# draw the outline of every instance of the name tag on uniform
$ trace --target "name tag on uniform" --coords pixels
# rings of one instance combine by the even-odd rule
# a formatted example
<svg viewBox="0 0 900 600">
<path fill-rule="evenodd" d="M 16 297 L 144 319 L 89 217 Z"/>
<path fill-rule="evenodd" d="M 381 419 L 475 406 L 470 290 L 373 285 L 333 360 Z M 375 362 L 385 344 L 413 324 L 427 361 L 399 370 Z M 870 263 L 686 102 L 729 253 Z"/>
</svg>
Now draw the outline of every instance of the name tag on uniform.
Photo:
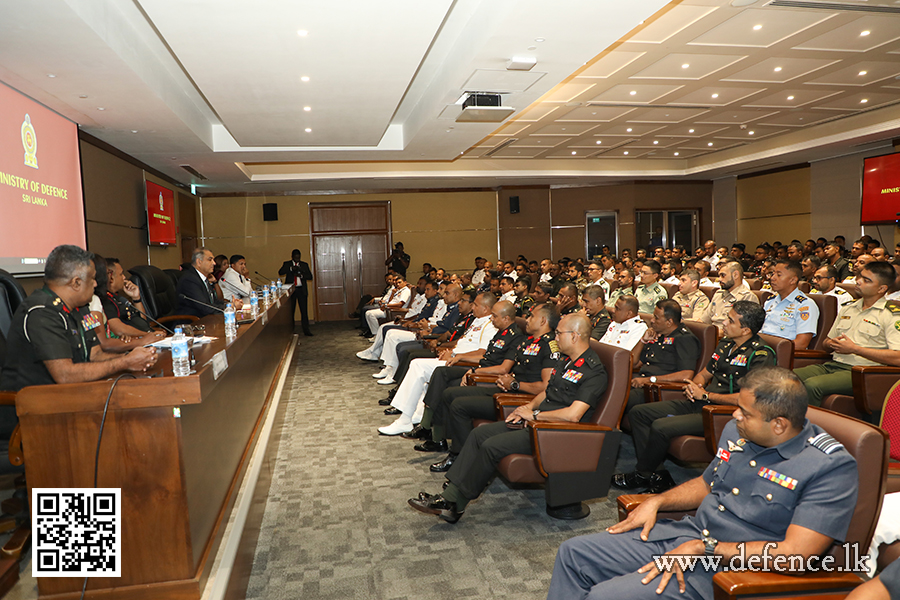
<svg viewBox="0 0 900 600">
<path fill-rule="evenodd" d="M 730 457 L 730 452 L 722 448 L 718 448 L 717 452 L 716 457 L 727 462 L 729 461 Z"/>
<path fill-rule="evenodd" d="M 758 473 L 759 476 L 764 478 L 790 490 L 794 490 L 798 483 L 796 479 L 786 476 L 768 468 L 762 467 Z"/>
<path fill-rule="evenodd" d="M 739 355 L 730 361 L 730 365 L 741 367 L 748 365 L 748 359 L 746 355 Z"/>
<path fill-rule="evenodd" d="M 85 315 L 82 323 L 85 330 L 90 330 L 101 326 L 100 320 L 92 314 L 88 313 L 90 314 Z"/>
<path fill-rule="evenodd" d="M 526 355 L 533 356 L 539 354 L 540 349 L 540 345 L 536 343 L 528 345 L 525 349 L 523 353 Z"/>
<path fill-rule="evenodd" d="M 569 369 L 561 376 L 566 380 L 574 383 L 578 383 L 583 376 L 583 373 L 575 370 Z"/>
</svg>

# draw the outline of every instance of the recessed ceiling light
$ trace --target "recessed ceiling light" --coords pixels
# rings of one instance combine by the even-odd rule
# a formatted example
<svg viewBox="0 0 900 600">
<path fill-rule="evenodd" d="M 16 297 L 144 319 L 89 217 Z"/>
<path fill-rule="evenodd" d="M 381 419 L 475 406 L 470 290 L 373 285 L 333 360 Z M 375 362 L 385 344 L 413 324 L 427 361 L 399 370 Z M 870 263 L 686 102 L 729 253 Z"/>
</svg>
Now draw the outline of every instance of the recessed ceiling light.
<svg viewBox="0 0 900 600">
<path fill-rule="evenodd" d="M 535 42 L 541 43 L 545 41 L 545 38 L 539 37 L 540 38 L 535 38 Z"/>
<path fill-rule="evenodd" d="M 628 155 L 629 153 L 628 151 L 624 151 L 624 155 Z"/>
<path fill-rule="evenodd" d="M 860 33 L 861 38 L 862 37 L 867 36 L 871 33 L 869 30 L 865 30 Z"/>
<path fill-rule="evenodd" d="M 527 50 L 531 51 L 536 50 L 537 47 L 535 46 L 529 46 L 528 48 L 527 46 Z"/>
<path fill-rule="evenodd" d="M 867 74 L 867 71 L 865 70 L 863 70 L 858 73 L 859 76 L 863 76 Z"/>
<path fill-rule="evenodd" d="M 88 95 L 83 94 L 78 96 L 80 97 L 78 98 L 84 99 L 88 98 Z"/>
<path fill-rule="evenodd" d="M 138 132 L 138 130 L 131 130 L 132 135 L 133 134 L 137 134 Z"/>
<path fill-rule="evenodd" d="M 97 110 L 100 111 L 105 111 L 105 108 L 103 107 L 97 107 Z"/>
<path fill-rule="evenodd" d="M 309 133 L 313 130 L 310 128 L 305 128 L 305 132 Z"/>
<path fill-rule="evenodd" d="M 301 37 L 303 37 L 307 36 L 309 32 L 306 30 L 302 30 L 302 29 L 297 31 L 297 35 Z"/>
<path fill-rule="evenodd" d="M 762 25 L 760 24 L 756 24 L 758 25 L 753 26 L 753 30 L 756 31 L 762 29 Z"/>
<path fill-rule="evenodd" d="M 632 132 L 632 128 L 627 128 L 626 131 L 628 132 Z"/>
<path fill-rule="evenodd" d="M 794 96 L 792 95 L 787 97 L 787 100 L 792 101 L 790 100 L 794 100 Z"/>
<path fill-rule="evenodd" d="M 713 100 L 714 99 L 719 97 L 719 94 L 717 93 L 713 93 L 712 96 Z"/>
<path fill-rule="evenodd" d="M 713 144 L 712 142 L 708 142 L 708 146 L 710 147 L 714 145 Z"/>
<path fill-rule="evenodd" d="M 674 156 L 679 156 L 679 152 L 674 152 Z"/>
<path fill-rule="evenodd" d="M 596 143 L 598 145 L 599 145 L 603 142 L 601 140 L 597 140 Z"/>
<path fill-rule="evenodd" d="M 695 130 L 693 129 L 689 129 L 689 133 L 694 133 Z"/>
<path fill-rule="evenodd" d="M 860 100 L 860 103 L 867 103 L 868 101 L 868 99 L 864 98 Z"/>
<path fill-rule="evenodd" d="M 311 111 L 311 107 L 309 106 L 305 106 L 304 105 L 303 110 L 307 112 Z"/>
<path fill-rule="evenodd" d="M 307 82 L 310 80 L 309 76 L 302 76 L 301 79 L 302 82 Z"/>
<path fill-rule="evenodd" d="M 572 151 L 571 153 L 572 155 L 576 155 L 577 153 L 576 151 Z"/>
<path fill-rule="evenodd" d="M 653 143 L 655 145 L 657 145 L 659 143 L 658 140 L 654 140 Z"/>
<path fill-rule="evenodd" d="M 748 132 L 748 135 L 754 135 L 755 133 L 755 132 L 751 130 L 751 131 Z"/>
<path fill-rule="evenodd" d="M 775 67 L 774 70 L 776 72 L 778 72 L 782 71 L 782 67 L 778 66 L 779 67 Z"/>
<path fill-rule="evenodd" d="M 635 95 L 638 93 L 634 90 L 632 90 L 631 92 L 630 90 L 630 95 L 634 96 Z"/>
<path fill-rule="evenodd" d="M 682 68 L 685 69 L 689 68 L 690 65 L 687 63 L 686 63 L 682 65 Z"/>
<path fill-rule="evenodd" d="M 56 76 L 57 75 L 50 73 L 52 74 L 47 74 L 47 77 L 50 78 L 55 78 Z"/>
</svg>

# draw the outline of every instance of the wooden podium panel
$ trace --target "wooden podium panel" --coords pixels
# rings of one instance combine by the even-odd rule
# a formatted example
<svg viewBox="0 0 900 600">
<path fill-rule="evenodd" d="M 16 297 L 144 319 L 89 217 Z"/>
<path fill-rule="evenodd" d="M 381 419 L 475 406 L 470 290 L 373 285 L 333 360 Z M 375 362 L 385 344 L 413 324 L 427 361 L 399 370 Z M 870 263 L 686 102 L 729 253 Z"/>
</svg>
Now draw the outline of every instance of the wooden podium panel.
<svg viewBox="0 0 900 600">
<path fill-rule="evenodd" d="M 98 487 L 122 488 L 121 537 L 121 578 L 90 578 L 86 598 L 199 600 L 252 447 L 271 399 L 281 365 L 293 333 L 293 316 L 287 296 L 251 324 L 240 326 L 236 338 L 226 341 L 222 315 L 207 316 L 200 321 L 217 340 L 194 349 L 196 373 L 176 379 L 172 374 L 170 351 L 163 351 L 154 371 L 134 379 L 124 378 L 118 382 L 111 398 L 100 449 Z M 17 394 L 17 408 L 22 432 L 27 483 L 30 488 L 93 488 L 94 460 L 103 407 L 112 383 L 112 379 L 91 383 L 27 387 Z M 83 578 L 37 578 L 40 598 L 78 599 Z M 229 367 L 215 379 L 212 366 L 212 357 L 224 349 Z"/>
</svg>

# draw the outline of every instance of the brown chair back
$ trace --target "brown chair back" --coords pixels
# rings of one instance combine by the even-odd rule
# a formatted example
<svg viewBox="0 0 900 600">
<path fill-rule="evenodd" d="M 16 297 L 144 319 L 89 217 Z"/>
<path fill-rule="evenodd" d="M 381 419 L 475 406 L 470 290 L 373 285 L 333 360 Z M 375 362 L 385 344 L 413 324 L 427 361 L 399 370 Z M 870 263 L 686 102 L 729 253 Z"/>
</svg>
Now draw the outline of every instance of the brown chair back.
<svg viewBox="0 0 900 600">
<path fill-rule="evenodd" d="M 523 333 L 526 332 L 526 317 L 519 316 L 515 318 L 515 322 L 518 327 Z"/>
<path fill-rule="evenodd" d="M 697 321 L 687 320 L 683 320 L 682 324 L 696 336 L 701 341 L 700 354 L 695 373 L 704 368 L 711 357 L 717 345 L 717 339 L 718 331 L 716 326 Z"/>
<path fill-rule="evenodd" d="M 815 335 L 810 344 L 808 349 L 817 350 L 827 350 L 824 346 L 824 341 L 834 322 L 838 313 L 838 307 L 837 298 L 833 296 L 822 294 L 812 294 L 808 296 L 816 303 L 819 313 L 819 318 Z"/>
<path fill-rule="evenodd" d="M 860 299 L 861 295 L 858 289 L 858 286 L 854 283 L 837 283 L 836 286 L 841 288 L 848 292 L 852 295 L 854 299 Z"/>
<path fill-rule="evenodd" d="M 650 323 L 653 316 L 652 314 L 644 313 L 639 313 L 638 315 L 645 323 L 648 327 L 649 328 L 650 327 Z"/>
<path fill-rule="evenodd" d="M 808 294 L 811 292 L 811 287 L 808 281 L 801 281 L 799 282 L 798 283 L 798 287 L 803 293 Z"/>
<path fill-rule="evenodd" d="M 774 294 L 770 291 L 766 290 L 752 290 L 757 297 L 761 306 Z"/>
<path fill-rule="evenodd" d="M 619 429 L 630 389 L 630 384 L 632 376 L 632 357 L 631 352 L 625 349 L 601 343 L 596 340 L 591 339 L 590 346 L 597 354 L 606 370 L 608 378 L 607 388 L 599 400 L 589 423 L 608 427 L 612 429 Z"/>
<path fill-rule="evenodd" d="M 747 284 L 751 290 L 760 290 L 762 286 L 762 281 L 757 278 L 745 278 L 744 280 Z"/>
<path fill-rule="evenodd" d="M 674 295 L 674 294 L 678 292 L 679 285 L 672 283 L 661 283 L 662 287 L 667 291 L 668 297 L 670 300 Z"/>
<path fill-rule="evenodd" d="M 700 291 L 702 291 L 707 297 L 711 302 L 715 293 L 719 288 L 712 286 L 699 286 Z"/>
<path fill-rule="evenodd" d="M 793 357 L 794 345 L 792 340 L 790 340 L 766 334 L 760 334 L 760 337 L 764 343 L 775 351 L 777 367 L 778 366 L 792 370 L 793 362 Z"/>
</svg>

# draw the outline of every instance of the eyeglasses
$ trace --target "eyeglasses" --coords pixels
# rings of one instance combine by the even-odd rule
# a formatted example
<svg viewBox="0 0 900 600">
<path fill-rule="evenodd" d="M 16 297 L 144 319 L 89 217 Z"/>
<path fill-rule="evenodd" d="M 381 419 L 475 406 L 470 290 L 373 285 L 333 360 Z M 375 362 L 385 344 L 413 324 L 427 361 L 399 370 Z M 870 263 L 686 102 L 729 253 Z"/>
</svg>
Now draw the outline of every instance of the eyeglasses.
<svg viewBox="0 0 900 600">
<path fill-rule="evenodd" d="M 556 336 L 560 336 L 558 335 L 563 334 L 577 333 L 578 332 L 572 331 L 567 331 L 557 330 L 555 333 Z"/>
</svg>

